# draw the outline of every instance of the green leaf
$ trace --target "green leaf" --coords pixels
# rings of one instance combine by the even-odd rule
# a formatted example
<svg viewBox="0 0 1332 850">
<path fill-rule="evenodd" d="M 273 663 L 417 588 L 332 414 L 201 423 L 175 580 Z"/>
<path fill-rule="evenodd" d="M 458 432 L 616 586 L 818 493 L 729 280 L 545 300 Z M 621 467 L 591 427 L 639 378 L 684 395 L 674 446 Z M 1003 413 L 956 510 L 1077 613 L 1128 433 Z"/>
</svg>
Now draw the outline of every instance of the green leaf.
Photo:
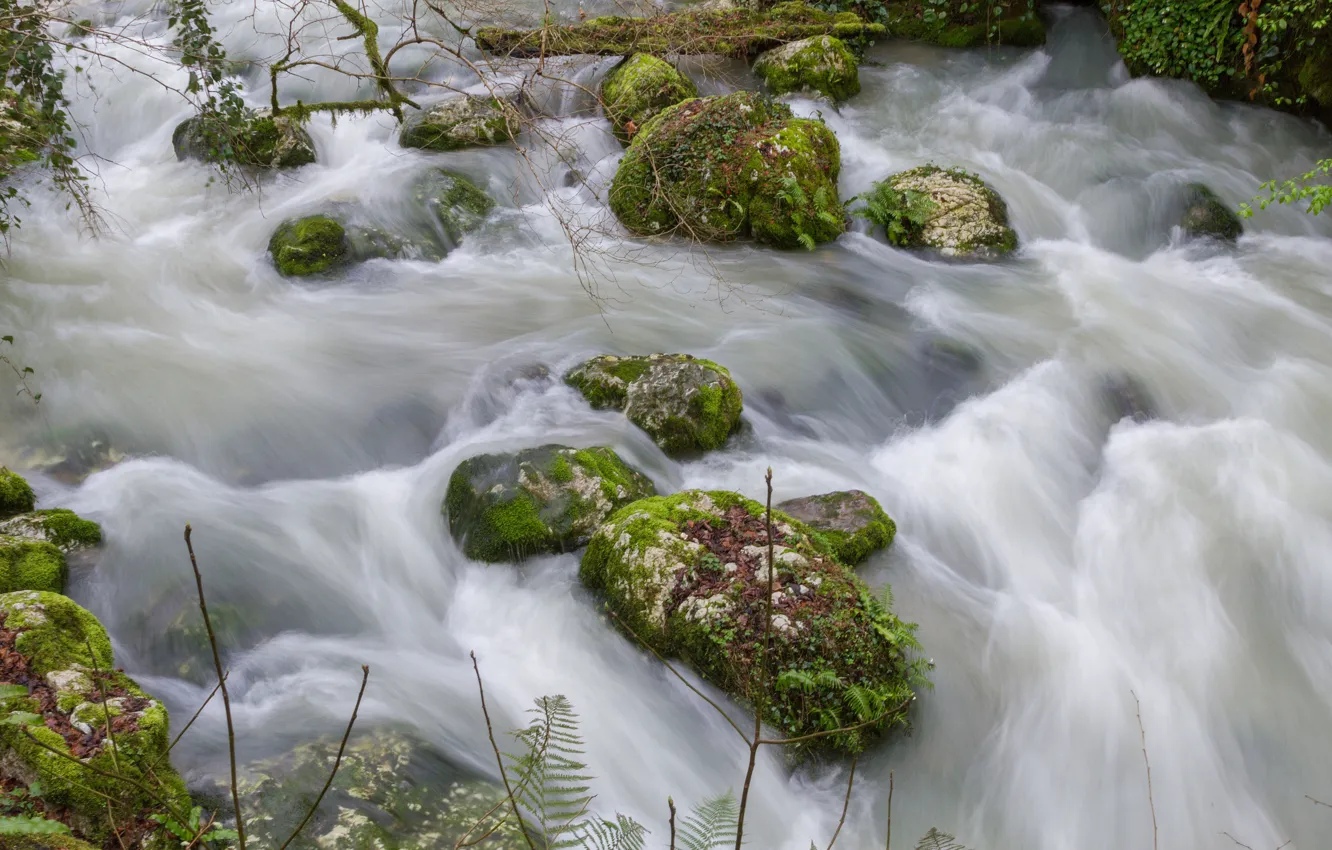
<svg viewBox="0 0 1332 850">
<path fill-rule="evenodd" d="M 29 835 L 62 835 L 71 834 L 69 828 L 63 823 L 30 816 L 19 816 L 17 817 L 0 817 L 0 836 Z"/>
<path fill-rule="evenodd" d="M 27 697 L 29 693 L 27 686 L 14 684 L 0 684 L 0 700 L 8 699 L 16 697 Z"/>
<path fill-rule="evenodd" d="M 11 335 L 4 335 L 6 336 L 0 337 L 0 339 L 8 343 L 13 344 L 15 338 Z"/>
<path fill-rule="evenodd" d="M 17 726 L 39 725 L 43 723 L 43 719 L 42 715 L 26 712 L 11 712 L 2 720 L 0 720 L 0 725 Z"/>
</svg>

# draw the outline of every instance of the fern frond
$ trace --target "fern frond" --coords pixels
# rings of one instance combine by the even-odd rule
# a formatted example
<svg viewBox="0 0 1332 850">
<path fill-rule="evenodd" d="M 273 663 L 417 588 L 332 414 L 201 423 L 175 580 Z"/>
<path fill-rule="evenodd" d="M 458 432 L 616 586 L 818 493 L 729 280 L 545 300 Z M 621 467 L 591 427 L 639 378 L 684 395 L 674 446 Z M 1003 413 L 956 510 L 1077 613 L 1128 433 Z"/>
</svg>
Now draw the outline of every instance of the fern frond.
<svg viewBox="0 0 1332 850">
<path fill-rule="evenodd" d="M 617 813 L 615 822 L 593 817 L 578 828 L 575 845 L 585 850 L 644 850 L 647 829 L 632 818 Z"/>
<path fill-rule="evenodd" d="M 804 671 L 792 669 L 781 672 L 777 678 L 777 684 L 779 688 L 786 689 L 798 688 L 809 694 L 816 686 L 816 678 Z"/>
<path fill-rule="evenodd" d="M 797 234 L 798 239 L 801 245 L 811 252 L 816 248 L 816 243 L 811 235 L 802 231 Z"/>
<path fill-rule="evenodd" d="M 874 690 L 857 685 L 850 685 L 845 689 L 844 698 L 846 703 L 861 721 L 869 721 L 883 712 L 883 697 Z"/>
<path fill-rule="evenodd" d="M 826 669 L 819 672 L 814 682 L 820 687 L 835 688 L 839 688 L 843 686 L 842 680 L 831 670 Z"/>
<path fill-rule="evenodd" d="M 523 754 L 507 756 L 516 776 L 515 797 L 518 803 L 530 816 L 546 847 L 551 849 L 578 846 L 578 830 L 584 823 L 592 797 L 585 763 L 581 761 L 584 743 L 578 733 L 577 716 L 568 700 L 561 695 L 538 698 L 531 712 L 537 716 L 530 726 L 512 734 L 527 749 Z"/>
<path fill-rule="evenodd" d="M 690 815 L 683 820 L 679 829 L 679 842 L 682 850 L 718 850 L 733 844 L 737 833 L 739 810 L 734 795 L 729 791 L 724 794 L 705 801 L 694 808 Z"/>
<path fill-rule="evenodd" d="M 968 850 L 965 846 L 957 842 L 951 834 L 940 832 L 936 828 L 931 828 L 916 846 L 916 850 Z"/>
</svg>

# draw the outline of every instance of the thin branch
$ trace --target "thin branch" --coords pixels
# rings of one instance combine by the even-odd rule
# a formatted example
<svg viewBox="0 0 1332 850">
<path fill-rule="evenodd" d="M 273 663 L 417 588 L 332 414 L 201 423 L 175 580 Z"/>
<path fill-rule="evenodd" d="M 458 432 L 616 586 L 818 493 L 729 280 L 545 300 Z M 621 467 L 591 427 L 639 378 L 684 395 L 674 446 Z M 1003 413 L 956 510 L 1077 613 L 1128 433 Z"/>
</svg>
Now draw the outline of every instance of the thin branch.
<svg viewBox="0 0 1332 850">
<path fill-rule="evenodd" d="M 1332 808 L 1332 804 L 1329 804 L 1321 801 L 1308 795 L 1305 795 L 1307 799 L 1317 805 L 1329 808 Z"/>
<path fill-rule="evenodd" d="M 675 805 L 672 798 L 668 796 L 668 806 L 670 813 L 669 819 L 670 837 L 670 841 L 669 850 L 675 850 L 676 838 L 676 817 L 677 813 Z"/>
<path fill-rule="evenodd" d="M 894 786 L 894 772 L 890 769 L 890 777 L 887 809 L 885 850 L 891 850 L 892 811 L 892 801 Z"/>
<path fill-rule="evenodd" d="M 857 763 L 857 757 L 852 758 L 844 803 L 839 821 L 832 837 L 828 845 L 827 850 L 832 850 L 835 843 L 845 822 L 849 806 Z"/>
<path fill-rule="evenodd" d="M 777 739 L 762 739 L 756 742 L 760 745 L 786 745 L 793 744 L 858 730 L 875 724 L 905 709 L 913 699 L 909 698 L 896 706 L 869 720 L 854 725 L 825 730 L 793 738 Z"/>
<path fill-rule="evenodd" d="M 237 842 L 240 850 L 246 850 L 244 822 L 239 793 L 236 755 L 235 732 L 228 690 L 216 638 L 207 609 L 201 574 L 192 545 L 191 537 L 192 529 L 188 522 L 183 533 L 195 577 L 199 604 L 213 656 L 218 683 L 223 699 L 228 734 L 231 780 L 231 791 L 236 820 Z"/>
<path fill-rule="evenodd" d="M 354 726 L 368 681 L 369 673 L 369 665 L 362 665 L 363 677 L 355 704 L 331 771 L 323 787 L 301 822 L 281 846 L 278 850 L 285 850 L 300 833 L 315 813 L 322 800 L 331 786 L 337 773 L 349 738 Z"/>
<path fill-rule="evenodd" d="M 493 728 L 485 701 L 484 689 L 475 652 L 470 653 L 477 681 L 483 715 L 487 727 L 488 737 L 495 755 L 503 783 L 520 830 L 531 850 L 538 850 L 524 823 L 517 801 L 503 765 L 502 756 L 494 737 Z"/>
<path fill-rule="evenodd" d="M 1135 701 L 1137 721 L 1139 726 L 1143 755 L 1146 768 L 1149 802 L 1152 817 L 1153 833 L 1153 850 L 1158 850 L 1158 829 L 1152 784 L 1150 763 L 1145 738 L 1145 729 L 1142 722 L 1140 701 L 1132 690 L 1131 693 Z"/>
</svg>

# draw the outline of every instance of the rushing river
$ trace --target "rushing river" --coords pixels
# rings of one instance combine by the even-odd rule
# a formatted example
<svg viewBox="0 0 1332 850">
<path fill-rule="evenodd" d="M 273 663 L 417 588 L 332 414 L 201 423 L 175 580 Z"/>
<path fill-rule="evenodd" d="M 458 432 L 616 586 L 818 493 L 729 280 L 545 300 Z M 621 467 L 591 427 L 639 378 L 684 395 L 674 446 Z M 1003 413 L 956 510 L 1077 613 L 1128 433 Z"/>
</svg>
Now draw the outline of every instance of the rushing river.
<svg viewBox="0 0 1332 850">
<path fill-rule="evenodd" d="M 469 454 L 555 442 L 611 445 L 665 489 L 726 488 L 762 496 L 764 468 L 774 468 L 777 499 L 856 486 L 876 495 L 900 525 L 896 544 L 862 568 L 871 585 L 890 584 L 938 668 L 914 710 L 915 727 L 864 758 L 840 847 L 882 847 L 889 772 L 895 777 L 893 843 L 901 848 L 935 825 L 980 850 L 1147 850 L 1154 839 L 1135 693 L 1150 755 L 1160 846 L 1188 850 L 1234 846 L 1223 831 L 1256 849 L 1329 847 L 1332 793 L 1332 223 L 1283 208 L 1258 215 L 1234 249 L 1184 242 L 1171 230 L 1170 201 L 1184 182 L 1207 182 L 1230 204 L 1252 197 L 1262 179 L 1303 171 L 1332 147 L 1326 130 L 1250 105 L 1213 103 L 1184 83 L 1129 79 L 1097 16 L 1060 9 L 1046 49 L 953 52 L 897 42 L 874 46 L 861 73 L 864 92 L 839 110 L 792 98 L 798 113 L 822 112 L 841 140 L 843 198 L 892 172 L 931 160 L 978 170 L 1009 202 L 1023 250 L 1003 264 L 952 264 L 894 250 L 863 227 L 810 254 L 730 246 L 691 256 L 672 244 L 580 277 L 556 207 L 593 221 L 608 211 L 568 170 L 604 190 L 620 152 L 602 120 L 552 120 L 579 148 L 562 159 L 534 147 L 530 168 L 510 148 L 433 155 L 399 148 L 389 119 L 316 120 L 320 164 L 264 181 L 259 192 L 227 192 L 201 164 L 176 162 L 169 136 L 189 110 L 178 97 L 119 67 L 94 67 L 74 106 L 101 161 L 93 186 L 111 232 L 88 240 L 57 198 L 35 194 L 0 280 L 0 325 L 36 372 L 42 402 L 3 401 L 8 443 L 90 426 L 142 455 L 73 486 L 35 476 L 42 503 L 69 506 L 104 524 L 108 542 L 96 568 L 79 574 L 71 594 L 108 624 L 120 661 L 184 721 L 208 690 L 176 674 L 154 603 L 190 587 L 181 529 L 190 521 L 213 605 L 282 610 L 281 620 L 232 661 L 231 685 L 247 761 L 343 726 L 365 662 L 373 672 L 360 724 L 404 723 L 464 766 L 493 769 L 467 653 L 477 652 L 501 729 L 518 725 L 533 696 L 563 692 L 582 713 L 600 808 L 638 816 L 664 844 L 667 795 L 684 805 L 740 784 L 745 753 L 733 734 L 678 682 L 609 627 L 576 580 L 576 556 L 546 557 L 516 568 L 466 562 L 449 538 L 438 509 L 449 474 Z M 416 174 L 433 162 L 469 172 L 501 202 L 488 224 L 442 262 L 372 261 L 336 283 L 280 279 L 264 251 L 277 222 L 347 197 L 389 214 Z M 723 451 L 677 464 L 619 416 L 594 412 L 551 375 L 594 353 L 692 352 L 727 364 L 745 391 L 748 428 Z M 749 831 L 755 847 L 803 849 L 832 835 L 846 778 L 839 768 L 793 775 L 770 752 L 757 776 Z M 194 782 L 226 771 L 222 712 L 208 711 L 176 756 Z M 269 1 L 223 6 L 221 28 L 233 53 L 272 51 Z M 1156 417 L 1121 418 L 1106 403 L 1106 381 L 1134 377 Z M 695 62 L 705 93 L 754 84 L 741 64 Z M 338 82 L 318 76 L 290 96 L 330 96 Z M 609 63 L 585 61 L 574 72 L 590 87 Z M 573 88 L 549 93 L 556 106 L 579 103 Z"/>
</svg>

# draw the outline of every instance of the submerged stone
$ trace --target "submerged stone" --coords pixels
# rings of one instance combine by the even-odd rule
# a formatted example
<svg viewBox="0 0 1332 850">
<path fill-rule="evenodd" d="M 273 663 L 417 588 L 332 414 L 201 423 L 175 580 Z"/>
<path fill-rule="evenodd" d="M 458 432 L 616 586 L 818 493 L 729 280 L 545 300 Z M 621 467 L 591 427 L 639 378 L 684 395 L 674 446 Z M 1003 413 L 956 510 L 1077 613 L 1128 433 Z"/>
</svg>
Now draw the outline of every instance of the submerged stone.
<svg viewBox="0 0 1332 850">
<path fill-rule="evenodd" d="M 420 115 L 408 120 L 400 133 L 400 143 L 403 147 L 447 151 L 468 147 L 497 145 L 511 141 L 520 131 L 520 113 L 515 99 L 461 95 L 445 100 L 426 109 Z"/>
<path fill-rule="evenodd" d="M 812 247 L 842 234 L 846 216 L 838 196 L 837 179 L 840 169 L 840 149 L 836 136 L 821 121 L 795 118 L 787 105 L 748 91 L 729 95 L 692 99 L 664 110 L 638 131 L 619 165 L 609 192 L 609 203 L 617 218 L 632 233 L 643 236 L 675 234 L 702 241 L 724 241 L 748 237 L 778 247 Z"/>
<path fill-rule="evenodd" d="M 966 259 L 981 259 L 999 257 L 1013 252 L 1018 244 L 1016 232 L 1010 227 L 1007 207 L 1002 198 L 979 177 L 959 168 L 944 169 L 930 164 L 892 175 L 885 181 L 874 185 L 871 202 L 887 207 L 889 217 L 899 228 L 895 233 L 890 224 L 877 220 L 873 210 L 867 216 L 884 226 L 891 241 L 904 247 L 934 249 L 944 255 Z"/>
<path fill-rule="evenodd" d="M 478 455 L 462 462 L 450 479 L 444 506 L 451 532 L 467 557 L 488 562 L 519 561 L 534 555 L 571 551 L 585 544 L 600 523 L 618 507 L 656 492 L 650 479 L 628 466 L 609 448 L 574 449 L 554 444 L 511 453 Z"/>
<path fill-rule="evenodd" d="M 268 249 L 280 274 L 284 276 L 303 276 L 323 274 L 349 261 L 349 247 L 344 226 L 333 218 L 323 215 L 315 215 L 283 222 L 271 236 Z"/>
<path fill-rule="evenodd" d="M 463 174 L 448 169 L 438 168 L 427 172 L 415 186 L 413 190 L 415 201 L 426 209 L 432 223 L 444 236 L 449 248 L 456 247 L 467 233 L 474 231 L 482 225 L 495 206 L 494 200 Z"/>
<path fill-rule="evenodd" d="M 637 53 L 624 60 L 607 74 L 601 84 L 601 98 L 607 118 L 611 123 L 615 135 L 623 144 L 628 144 L 639 128 L 666 108 L 699 95 L 691 80 L 666 61 L 646 53 Z"/>
<path fill-rule="evenodd" d="M 240 165 L 264 168 L 291 168 L 315 162 L 315 150 L 313 140 L 298 121 L 285 115 L 273 117 L 267 109 L 252 114 L 240 131 L 234 131 L 223 124 L 196 116 L 179 124 L 173 133 L 172 142 L 178 161 L 191 158 L 210 162 L 233 161 Z"/>
<path fill-rule="evenodd" d="M 290 850 L 367 850 L 436 850 L 456 847 L 461 841 L 484 850 L 527 850 L 529 845 L 503 802 L 506 796 L 502 786 L 463 775 L 437 755 L 427 743 L 394 731 L 382 730 L 356 737 L 349 743 L 329 792 L 307 826 L 289 846 Z M 278 848 L 299 824 L 323 786 L 339 749 L 339 739 L 328 737 L 301 746 L 282 757 L 253 764 L 242 774 L 242 808 L 247 814 L 247 836 L 257 847 Z"/>
<path fill-rule="evenodd" d="M 102 539 L 101 528 L 97 523 L 83 519 L 72 511 L 64 509 L 48 509 L 22 514 L 0 521 L 0 535 L 53 544 L 62 552 L 69 553 L 90 549 L 100 544 Z"/>
<path fill-rule="evenodd" d="M 1186 235 L 1197 238 L 1211 238 L 1234 242 L 1243 232 L 1242 223 L 1236 212 L 1229 207 L 1206 185 L 1198 183 L 1186 185 L 1184 192 L 1185 210 L 1180 220 L 1180 226 Z"/>
<path fill-rule="evenodd" d="M 859 564 L 871 554 L 890 545 L 896 533 L 895 523 L 883 510 L 877 500 L 862 491 L 851 490 L 804 497 L 781 502 L 775 508 L 804 523 L 821 535 L 831 547 L 833 552 L 842 563 L 851 566 Z"/>
<path fill-rule="evenodd" d="M 20 465 L 69 484 L 79 484 L 91 474 L 112 467 L 128 457 L 125 451 L 113 444 L 107 436 L 90 429 L 77 428 L 51 431 L 41 443 L 19 446 L 11 453 Z"/>
<path fill-rule="evenodd" d="M 828 542 L 813 529 L 781 513 L 773 512 L 773 571 L 768 566 L 768 542 L 761 505 L 729 491 L 687 491 L 673 496 L 644 499 L 619 510 L 594 534 L 579 568 L 584 585 L 604 595 L 609 610 L 641 640 L 663 656 L 681 658 L 728 695 L 754 705 L 762 694 L 764 721 L 792 737 L 875 720 L 858 729 L 824 738 L 816 746 L 847 753 L 861 752 L 891 725 L 904 724 L 913 688 L 923 683 L 927 663 L 914 658 L 916 628 L 893 615 L 848 568 L 838 562 Z M 764 631 L 770 632 L 769 675 L 765 681 L 755 673 L 764 658 Z M 771 622 L 765 631 L 765 600 L 771 600 Z"/>
<path fill-rule="evenodd" d="M 644 430 L 665 453 L 675 455 L 720 448 L 739 425 L 743 406 L 742 392 L 726 368 L 714 362 L 682 354 L 655 354 L 647 356 L 628 356 L 603 355 L 584 362 L 565 374 L 565 382 L 580 392 L 594 408 L 623 410 L 632 423 Z"/>
<path fill-rule="evenodd" d="M 825 95 L 835 101 L 845 100 L 861 92 L 857 60 L 845 43 L 832 36 L 818 36 L 783 45 L 763 53 L 754 63 L 753 70 L 762 79 L 770 92 L 777 95 L 793 92 L 812 91 Z"/>
<path fill-rule="evenodd" d="M 76 832 L 96 844 L 112 838 L 108 812 L 123 823 L 142 816 L 144 810 L 160 810 L 158 797 L 187 812 L 191 806 L 184 786 L 166 758 L 169 740 L 167 711 L 160 703 L 144 693 L 132 679 L 115 669 L 110 641 L 97 618 L 67 598 L 54 593 L 22 591 L 0 595 L 0 633 L 13 652 L 6 662 L 9 680 L 25 683 L 29 694 L 0 699 L 0 712 L 30 712 L 41 719 L 23 726 L 0 725 L 0 776 L 23 784 L 40 783 L 47 812 L 67 814 Z M 112 723 L 114 739 L 98 733 Z M 110 778 L 107 774 L 129 777 L 133 782 Z M 51 750 L 73 756 L 74 760 L 54 754 Z"/>
</svg>

